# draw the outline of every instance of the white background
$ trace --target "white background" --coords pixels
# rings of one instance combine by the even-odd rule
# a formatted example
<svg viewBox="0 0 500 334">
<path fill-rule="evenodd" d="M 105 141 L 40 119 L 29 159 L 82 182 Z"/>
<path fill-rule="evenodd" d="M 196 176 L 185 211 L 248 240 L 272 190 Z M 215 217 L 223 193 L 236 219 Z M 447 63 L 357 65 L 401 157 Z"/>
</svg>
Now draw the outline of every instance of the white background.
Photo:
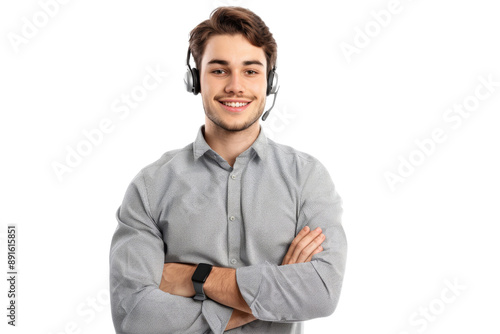
<svg viewBox="0 0 500 334">
<path fill-rule="evenodd" d="M 499 200 L 500 86 L 496 86 L 459 124 L 444 121 L 448 109 L 473 99 L 481 77 L 500 82 L 500 22 L 494 0 L 457 1 L 400 0 L 398 10 L 381 26 L 371 12 L 379 13 L 390 6 L 390 1 L 152 1 L 67 1 L 44 23 L 40 1 L 5 1 L 0 5 L 1 167 L 2 172 L 0 235 L 2 278 L 6 276 L 6 233 L 8 224 L 18 224 L 18 327 L 6 326 L 7 284 L 5 277 L 0 284 L 2 333 L 114 333 L 109 305 L 108 266 L 110 240 L 116 226 L 115 213 L 131 180 L 141 168 L 160 157 L 164 151 L 183 147 L 193 141 L 204 118 L 200 97 L 184 92 L 183 81 L 188 33 L 218 5 L 240 5 L 256 12 L 269 26 L 279 44 L 278 65 L 281 87 L 276 106 L 264 125 L 270 138 L 316 156 L 326 165 L 344 201 L 344 223 L 349 245 L 347 268 L 341 299 L 333 316 L 306 322 L 306 333 L 498 333 L 500 308 L 499 229 Z M 83 132 L 97 128 L 103 119 L 110 119 L 114 126 L 81 162 L 59 180 L 53 168 L 54 161 L 63 164 L 69 151 L 86 140 Z M 161 84 L 123 118 L 113 112 L 112 104 L 141 85 L 149 67 L 167 72 Z M 391 189 L 386 179 L 387 172 L 398 173 L 400 159 L 411 159 L 419 163 Z M 447 139 L 428 148 L 428 154 L 420 153 L 416 141 L 428 140 L 439 127 Z M 12 36 L 23 36 L 24 25 L 37 19 L 40 27 L 17 46 Z M 357 46 L 357 53 L 346 56 L 340 46 Z M 368 43 L 358 32 L 371 28 Z M 450 291 L 449 284 L 460 286 Z M 488 89 L 478 88 L 484 96 Z"/>
</svg>

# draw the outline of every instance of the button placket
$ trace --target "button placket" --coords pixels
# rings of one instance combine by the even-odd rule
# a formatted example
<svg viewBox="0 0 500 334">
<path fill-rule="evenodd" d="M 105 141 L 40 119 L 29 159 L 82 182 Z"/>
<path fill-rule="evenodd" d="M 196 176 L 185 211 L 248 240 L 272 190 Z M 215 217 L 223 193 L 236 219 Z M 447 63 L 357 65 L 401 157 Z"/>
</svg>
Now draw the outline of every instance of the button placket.
<svg viewBox="0 0 500 334">
<path fill-rule="evenodd" d="M 237 266 L 240 261 L 241 231 L 242 226 L 241 225 L 241 179 L 239 176 L 239 172 L 241 168 L 242 159 L 238 158 L 228 176 L 228 198 L 227 202 L 228 224 L 228 264 L 233 267 Z"/>
</svg>

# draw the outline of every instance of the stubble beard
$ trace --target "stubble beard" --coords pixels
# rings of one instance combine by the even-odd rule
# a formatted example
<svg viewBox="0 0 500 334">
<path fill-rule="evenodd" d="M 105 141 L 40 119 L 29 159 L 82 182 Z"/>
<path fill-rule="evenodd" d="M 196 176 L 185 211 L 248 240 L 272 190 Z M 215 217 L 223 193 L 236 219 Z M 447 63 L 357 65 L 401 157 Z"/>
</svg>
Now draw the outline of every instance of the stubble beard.
<svg viewBox="0 0 500 334">
<path fill-rule="evenodd" d="M 220 118 L 218 116 L 216 112 L 212 110 L 208 104 L 203 101 L 203 105 L 205 112 L 206 116 L 217 126 L 227 131 L 234 132 L 241 131 L 245 130 L 251 126 L 260 118 L 263 113 L 265 105 L 265 100 L 262 100 L 260 104 L 257 108 L 255 113 L 253 115 L 249 120 L 242 124 L 229 125 Z M 253 103 L 257 100 L 255 100 L 251 103 Z M 220 102 L 215 102 L 218 103 Z"/>
</svg>

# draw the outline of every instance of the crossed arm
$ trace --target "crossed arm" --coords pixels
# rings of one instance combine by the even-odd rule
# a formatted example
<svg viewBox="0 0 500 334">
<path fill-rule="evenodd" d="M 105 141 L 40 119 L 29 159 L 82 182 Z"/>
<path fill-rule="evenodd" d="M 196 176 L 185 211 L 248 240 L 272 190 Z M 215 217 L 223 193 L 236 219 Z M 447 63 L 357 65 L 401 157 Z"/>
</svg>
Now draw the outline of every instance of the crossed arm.
<svg viewBox="0 0 500 334">
<path fill-rule="evenodd" d="M 232 268 L 213 267 L 211 273 L 204 285 L 204 290 L 207 297 L 223 305 L 233 308 L 233 312 L 225 330 L 229 330 L 246 324 L 255 320 L 251 310 L 247 303 L 244 299 L 239 289 L 236 278 L 236 270 Z M 282 265 L 310 262 L 314 255 L 320 253 L 323 249 L 321 245 L 326 238 L 319 227 L 311 231 L 307 225 L 297 235 L 292 242 L 282 262 Z M 196 265 L 176 263 L 165 263 L 160 285 L 160 289 L 165 292 L 175 295 L 185 297 L 193 297 L 195 294 L 191 278 L 196 268 Z"/>
<path fill-rule="evenodd" d="M 161 229 L 153 217 L 144 174 L 140 172 L 128 187 L 122 204 L 116 214 L 118 225 L 113 236 L 110 251 L 110 287 L 112 315 L 117 334 L 158 334 L 166 330 L 171 333 L 204 332 L 210 329 L 215 333 L 221 333 L 226 329 L 238 327 L 257 318 L 265 322 L 292 322 L 327 316 L 333 313 L 339 299 L 344 273 L 347 247 L 345 235 L 341 223 L 341 201 L 326 171 L 321 165 L 315 164 L 302 189 L 296 226 L 321 227 L 324 238 L 320 248 L 303 239 L 312 232 L 307 228 L 299 233 L 290 246 L 281 266 L 267 262 L 234 269 L 216 267 L 205 284 L 205 293 L 210 298 L 200 303 L 188 297 L 194 295 L 191 280 L 194 266 L 165 263 L 165 244 Z M 158 205 L 157 199 L 153 197 L 154 205 Z"/>
</svg>

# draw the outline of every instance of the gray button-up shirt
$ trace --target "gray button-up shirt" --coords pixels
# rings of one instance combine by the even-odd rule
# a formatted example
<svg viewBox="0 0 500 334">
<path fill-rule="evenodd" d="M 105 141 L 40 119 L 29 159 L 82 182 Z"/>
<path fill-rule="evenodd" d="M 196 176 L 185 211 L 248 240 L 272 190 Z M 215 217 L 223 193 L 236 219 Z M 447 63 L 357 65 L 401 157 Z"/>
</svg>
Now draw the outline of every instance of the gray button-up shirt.
<svg viewBox="0 0 500 334">
<path fill-rule="evenodd" d="M 302 333 L 302 321 L 330 315 L 337 305 L 344 273 L 347 247 L 345 235 L 341 223 L 341 200 L 325 167 L 314 157 L 268 139 L 262 130 L 253 145 L 238 156 L 232 167 L 205 142 L 202 125 L 195 142 L 181 149 L 167 152 L 158 160 L 142 169 L 128 187 L 122 204 L 116 214 L 118 225 L 113 237 L 110 252 L 110 283 L 112 316 L 117 333 L 151 334 L 176 333 L 223 333 L 233 309 L 208 299 L 202 302 L 166 293 L 159 289 L 164 262 L 176 262 L 196 264 L 202 262 L 222 267 L 236 268 L 237 283 L 244 298 L 258 320 L 234 329 L 228 333 Z M 322 245 L 324 249 L 309 262 L 289 265 L 280 265 L 294 237 L 306 225 L 313 229 L 320 226 L 326 238 Z"/>
</svg>

